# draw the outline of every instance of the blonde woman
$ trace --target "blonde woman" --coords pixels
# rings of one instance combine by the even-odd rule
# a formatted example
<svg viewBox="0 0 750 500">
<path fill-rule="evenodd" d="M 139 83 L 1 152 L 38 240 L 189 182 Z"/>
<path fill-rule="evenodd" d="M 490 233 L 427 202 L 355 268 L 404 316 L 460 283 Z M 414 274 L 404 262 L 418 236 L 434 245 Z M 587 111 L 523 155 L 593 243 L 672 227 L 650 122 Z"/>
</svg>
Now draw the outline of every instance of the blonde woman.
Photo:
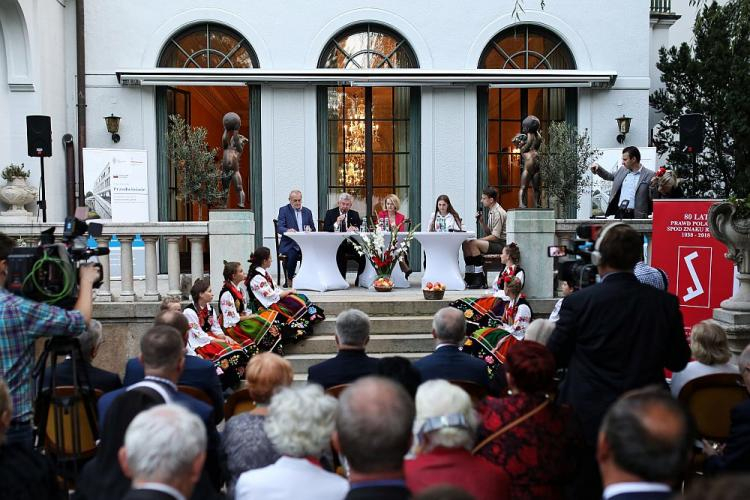
<svg viewBox="0 0 750 500">
<path fill-rule="evenodd" d="M 702 376 L 720 373 L 728 373 L 735 374 L 739 372 L 736 364 L 730 363 L 731 353 L 729 349 L 727 335 L 721 326 L 710 320 L 704 320 L 694 325 L 691 331 L 691 350 L 694 361 L 689 362 L 684 370 L 673 373 L 671 385 L 671 393 L 676 398 L 686 383 Z"/>
</svg>

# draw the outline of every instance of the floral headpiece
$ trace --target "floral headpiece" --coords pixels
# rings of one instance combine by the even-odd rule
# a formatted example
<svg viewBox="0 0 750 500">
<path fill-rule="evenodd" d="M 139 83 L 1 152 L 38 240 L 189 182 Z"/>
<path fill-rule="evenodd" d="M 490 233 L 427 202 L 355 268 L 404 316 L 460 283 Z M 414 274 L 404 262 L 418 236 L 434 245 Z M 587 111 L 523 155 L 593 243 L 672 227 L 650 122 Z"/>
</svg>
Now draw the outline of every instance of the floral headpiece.
<svg viewBox="0 0 750 500">
<path fill-rule="evenodd" d="M 657 171 L 655 175 L 657 177 L 661 177 L 667 172 L 667 168 L 663 166 L 657 170 Z"/>
</svg>

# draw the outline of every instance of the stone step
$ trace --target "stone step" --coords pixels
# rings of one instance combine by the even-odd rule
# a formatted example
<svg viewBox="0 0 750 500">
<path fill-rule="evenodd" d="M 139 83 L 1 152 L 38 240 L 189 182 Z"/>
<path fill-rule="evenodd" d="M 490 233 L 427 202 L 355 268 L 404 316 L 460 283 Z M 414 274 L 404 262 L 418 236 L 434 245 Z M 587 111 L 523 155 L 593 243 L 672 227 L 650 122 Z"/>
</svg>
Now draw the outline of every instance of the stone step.
<svg viewBox="0 0 750 500">
<path fill-rule="evenodd" d="M 289 361 L 292 365 L 295 380 L 300 380 L 300 375 L 304 375 L 305 381 L 308 368 L 313 365 L 334 357 L 336 355 L 335 350 L 333 353 L 323 354 L 289 354 L 285 355 L 285 359 Z M 370 352 L 368 349 L 368 355 L 377 358 L 396 356 L 404 357 L 413 361 L 415 361 L 431 353 L 431 351 L 417 352 L 400 352 L 384 353 Z"/>
<path fill-rule="evenodd" d="M 434 339 L 430 333 L 415 333 L 411 334 L 381 334 L 371 336 L 367 348 L 368 352 L 377 353 L 410 352 L 422 352 L 431 350 L 434 345 Z M 285 346 L 285 354 L 330 354 L 336 352 L 335 336 L 333 334 L 327 335 L 320 335 L 316 334 L 301 341 L 299 343 Z"/>
<path fill-rule="evenodd" d="M 430 333 L 432 328 L 432 315 L 427 316 L 405 315 L 395 315 L 391 317 L 385 316 L 371 316 L 370 335 L 405 333 Z M 314 331 L 316 335 L 335 334 L 335 327 L 336 317 L 327 316 L 325 320 L 314 327 Z"/>
</svg>

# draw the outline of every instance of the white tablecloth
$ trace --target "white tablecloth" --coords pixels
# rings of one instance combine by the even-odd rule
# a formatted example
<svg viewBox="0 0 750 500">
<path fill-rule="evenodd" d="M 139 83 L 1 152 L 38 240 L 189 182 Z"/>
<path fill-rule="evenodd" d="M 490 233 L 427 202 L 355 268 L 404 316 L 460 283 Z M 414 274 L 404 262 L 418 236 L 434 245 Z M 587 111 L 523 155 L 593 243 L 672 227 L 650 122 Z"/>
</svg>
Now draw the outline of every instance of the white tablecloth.
<svg viewBox="0 0 750 500">
<path fill-rule="evenodd" d="M 428 282 L 434 282 L 438 281 L 446 285 L 446 290 L 465 290 L 465 283 L 459 265 L 459 251 L 464 240 L 475 238 L 475 233 L 471 232 L 416 232 L 415 237 L 421 244 L 425 253 L 426 267 L 423 272 L 422 281 L 422 288 Z"/>
<path fill-rule="evenodd" d="M 321 291 L 346 289 L 350 286 L 341 276 L 336 263 L 336 253 L 343 239 L 352 235 L 352 233 L 310 232 L 286 232 L 285 235 L 293 239 L 299 246 L 303 257 L 298 274 L 294 277 L 293 284 L 295 289 Z"/>
</svg>

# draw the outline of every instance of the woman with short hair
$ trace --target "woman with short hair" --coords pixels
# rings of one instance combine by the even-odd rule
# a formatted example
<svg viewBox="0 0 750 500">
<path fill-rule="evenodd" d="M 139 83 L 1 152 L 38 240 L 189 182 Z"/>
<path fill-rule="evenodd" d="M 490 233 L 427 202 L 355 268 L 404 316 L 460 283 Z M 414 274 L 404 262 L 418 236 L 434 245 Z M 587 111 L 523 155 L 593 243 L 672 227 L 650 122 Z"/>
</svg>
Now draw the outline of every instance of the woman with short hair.
<svg viewBox="0 0 750 500">
<path fill-rule="evenodd" d="M 738 373 L 737 365 L 729 362 L 732 356 L 728 343 L 727 335 L 723 328 L 712 320 L 704 320 L 692 326 L 690 344 L 694 361 L 689 362 L 684 370 L 672 374 L 671 387 L 671 393 L 675 398 L 679 396 L 680 391 L 689 381 L 702 376 L 720 373 L 727 373 L 734 374 Z"/>
<path fill-rule="evenodd" d="M 399 212 L 400 206 L 400 199 L 394 194 L 388 194 L 383 200 L 383 210 L 379 211 L 377 215 L 378 219 L 378 224 L 385 230 L 390 230 L 395 227 L 399 231 L 404 231 L 404 226 L 406 218 L 405 215 Z"/>
</svg>

